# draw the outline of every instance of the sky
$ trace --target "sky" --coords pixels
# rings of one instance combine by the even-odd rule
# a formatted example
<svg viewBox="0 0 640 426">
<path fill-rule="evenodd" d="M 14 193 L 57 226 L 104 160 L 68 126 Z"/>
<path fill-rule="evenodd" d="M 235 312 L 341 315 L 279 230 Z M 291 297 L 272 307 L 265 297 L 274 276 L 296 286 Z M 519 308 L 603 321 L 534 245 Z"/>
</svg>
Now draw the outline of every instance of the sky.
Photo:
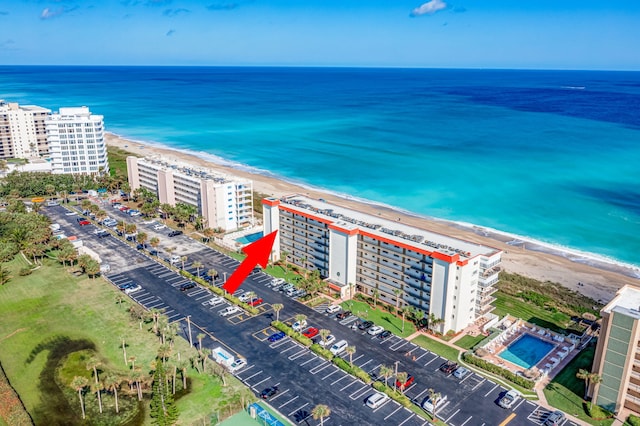
<svg viewBox="0 0 640 426">
<path fill-rule="evenodd" d="M 640 0 L 0 0 L 0 64 L 67 65 L 218 65 L 241 66 L 318 66 L 475 68 L 640 70 Z"/>
</svg>

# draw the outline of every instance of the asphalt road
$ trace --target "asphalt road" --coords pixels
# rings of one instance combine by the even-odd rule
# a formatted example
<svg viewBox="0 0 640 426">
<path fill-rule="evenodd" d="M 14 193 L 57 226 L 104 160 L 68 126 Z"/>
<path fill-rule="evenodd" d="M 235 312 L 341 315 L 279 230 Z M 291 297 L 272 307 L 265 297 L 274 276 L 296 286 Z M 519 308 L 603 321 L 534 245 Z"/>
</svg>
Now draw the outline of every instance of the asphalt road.
<svg viewBox="0 0 640 426">
<path fill-rule="evenodd" d="M 373 411 L 363 403 L 374 392 L 373 388 L 354 378 L 287 337 L 279 342 L 269 343 L 267 337 L 276 331 L 268 325 L 276 317 L 271 307 L 275 303 L 282 303 L 284 308 L 280 313 L 280 320 L 292 320 L 297 313 L 305 314 L 310 326 L 330 329 L 337 339 L 345 339 L 357 349 L 352 361 L 369 373 L 377 373 L 381 365 L 394 366 L 415 376 L 415 382 L 404 393 L 417 404 L 421 404 L 431 388 L 447 397 L 438 407 L 438 417 L 453 426 L 476 425 L 499 425 L 506 421 L 510 425 L 541 425 L 549 412 L 531 401 L 521 400 L 508 411 L 495 404 L 506 389 L 472 372 L 460 380 L 437 370 L 445 359 L 394 335 L 384 341 L 360 331 L 349 328 L 355 317 L 340 321 L 324 312 L 325 305 L 313 309 L 266 287 L 272 278 L 262 272 L 252 273 L 242 285 L 242 289 L 254 292 L 265 301 L 260 307 L 262 314 L 255 317 L 242 313 L 225 318 L 217 314 L 227 305 L 212 307 L 207 304 L 211 296 L 208 290 L 198 287 L 181 293 L 179 286 L 188 280 L 156 262 L 152 257 L 137 251 L 115 237 L 98 238 L 92 233 L 96 226 L 78 226 L 74 216 L 66 216 L 63 207 L 49 207 L 44 211 L 69 235 L 77 235 L 112 268 L 106 277 L 116 285 L 132 281 L 141 285 L 143 289 L 130 296 L 146 308 L 162 309 L 171 321 L 180 321 L 184 337 L 189 341 L 186 315 L 190 315 L 192 326 L 192 341 L 197 344 L 196 334 L 206 333 L 203 346 L 209 348 L 223 346 L 233 354 L 247 359 L 248 365 L 235 374 L 258 394 L 266 387 L 277 385 L 280 391 L 269 400 L 272 406 L 295 423 L 311 425 L 320 424 L 309 415 L 316 404 L 327 404 L 331 409 L 331 415 L 325 419 L 325 425 L 420 425 L 429 424 L 426 420 L 391 400 Z M 214 267 L 222 277 L 232 274 L 239 262 L 185 236 L 167 237 L 169 230 L 153 231 L 150 226 L 143 225 L 142 220 L 114 211 L 110 216 L 135 222 L 139 229 L 161 239 L 161 247 L 175 247 L 173 254 L 189 257 L 185 269 L 196 270 L 189 265 L 197 260 L 204 264 L 204 271 Z"/>
</svg>

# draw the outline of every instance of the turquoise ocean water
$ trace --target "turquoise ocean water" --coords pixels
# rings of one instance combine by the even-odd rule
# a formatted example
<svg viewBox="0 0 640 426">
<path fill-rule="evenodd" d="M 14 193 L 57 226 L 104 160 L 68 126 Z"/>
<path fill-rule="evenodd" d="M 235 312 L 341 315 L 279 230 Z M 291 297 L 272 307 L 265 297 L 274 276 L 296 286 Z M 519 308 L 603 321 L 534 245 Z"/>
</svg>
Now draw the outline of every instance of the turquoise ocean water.
<svg viewBox="0 0 640 426">
<path fill-rule="evenodd" d="M 87 105 L 95 113 L 104 114 L 107 129 L 128 138 L 194 152 L 217 162 L 354 197 L 387 204 L 413 213 L 486 227 L 640 266 L 640 73 L 626 72 L 387 69 L 135 67 L 32 67 L 4 66 L 0 68 L 0 99 L 52 107 Z"/>
</svg>

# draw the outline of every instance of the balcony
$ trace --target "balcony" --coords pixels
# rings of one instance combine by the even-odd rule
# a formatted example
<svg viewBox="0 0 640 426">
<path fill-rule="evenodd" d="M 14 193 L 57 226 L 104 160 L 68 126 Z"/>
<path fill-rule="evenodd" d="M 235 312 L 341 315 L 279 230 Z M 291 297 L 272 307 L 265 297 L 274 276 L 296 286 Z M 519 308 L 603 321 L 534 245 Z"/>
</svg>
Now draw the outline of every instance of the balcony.
<svg viewBox="0 0 640 426">
<path fill-rule="evenodd" d="M 485 305 L 484 307 L 478 308 L 477 304 L 476 307 L 476 309 L 475 310 L 478 316 L 484 315 L 494 310 L 496 308 L 495 307 L 489 304 L 490 305 Z"/>
<path fill-rule="evenodd" d="M 494 293 L 498 290 L 497 287 L 483 287 L 479 293 L 481 298 L 483 298 L 489 296 Z"/>
</svg>

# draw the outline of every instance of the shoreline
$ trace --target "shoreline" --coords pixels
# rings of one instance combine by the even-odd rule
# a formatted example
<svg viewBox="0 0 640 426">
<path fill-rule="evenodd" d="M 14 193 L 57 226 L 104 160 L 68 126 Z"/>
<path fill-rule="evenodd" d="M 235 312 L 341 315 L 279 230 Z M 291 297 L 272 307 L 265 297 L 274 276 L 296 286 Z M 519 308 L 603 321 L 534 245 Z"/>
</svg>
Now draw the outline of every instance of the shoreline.
<svg viewBox="0 0 640 426">
<path fill-rule="evenodd" d="M 301 183 L 284 180 L 268 171 L 248 166 L 204 152 L 193 152 L 156 143 L 132 140 L 110 132 L 105 132 L 106 145 L 117 147 L 142 157 L 157 155 L 171 161 L 178 161 L 209 168 L 217 172 L 252 179 L 254 191 L 277 197 L 298 193 L 314 198 L 323 198 L 333 204 L 392 220 L 400 220 L 406 224 L 477 243 L 494 247 L 503 251 L 502 266 L 504 270 L 540 280 L 556 282 L 571 289 L 605 303 L 614 297 L 616 291 L 625 284 L 640 286 L 640 268 L 611 259 L 522 237 L 501 231 L 470 224 L 425 216 L 397 209 L 391 206 L 338 193 Z"/>
</svg>

